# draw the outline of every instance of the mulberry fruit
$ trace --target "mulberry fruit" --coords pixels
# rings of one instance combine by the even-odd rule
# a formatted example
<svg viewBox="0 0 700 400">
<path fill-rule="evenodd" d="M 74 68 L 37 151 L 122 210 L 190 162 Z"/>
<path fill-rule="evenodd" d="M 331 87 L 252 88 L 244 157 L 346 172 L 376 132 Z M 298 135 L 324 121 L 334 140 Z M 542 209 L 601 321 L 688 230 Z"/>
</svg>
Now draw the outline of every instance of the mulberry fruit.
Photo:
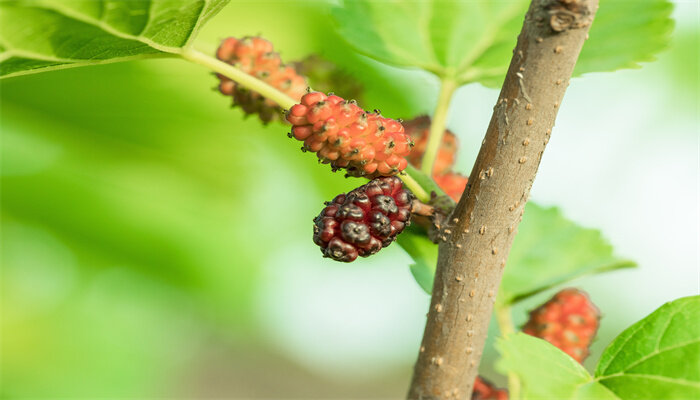
<svg viewBox="0 0 700 400">
<path fill-rule="evenodd" d="M 283 64 L 278 53 L 273 52 L 273 45 L 268 41 L 258 37 L 246 37 L 242 39 L 231 38 L 224 39 L 217 51 L 217 58 L 240 69 L 246 73 L 255 77 L 275 87 L 297 101 L 303 96 L 308 85 L 305 79 L 296 72 L 294 68 Z M 233 97 L 233 105 L 239 105 L 246 114 L 258 114 L 261 120 L 266 123 L 283 115 L 282 108 L 272 101 L 255 92 L 242 87 L 232 80 L 220 74 L 216 74 L 220 81 L 219 90 L 222 94 Z"/>
<path fill-rule="evenodd" d="M 315 152 L 322 163 L 329 163 L 334 170 L 346 169 L 348 176 L 374 178 L 380 176 L 393 176 L 407 167 L 406 157 L 411 151 L 412 142 L 400 122 L 382 117 L 377 109 L 372 113 L 366 112 L 353 101 L 347 101 L 336 95 L 312 92 L 304 95 L 300 103 L 293 106 L 287 114 L 287 119 L 293 126 L 290 136 L 304 142 L 303 150 Z"/>
<path fill-rule="evenodd" d="M 410 222 L 413 195 L 403 188 L 401 180 L 397 177 L 380 177 L 345 194 L 339 194 L 332 202 L 325 202 L 326 206 L 314 220 L 314 242 L 321 247 L 324 257 L 329 257 L 337 261 L 352 262 L 359 256 L 367 257 L 388 246 Z"/>
<path fill-rule="evenodd" d="M 498 389 L 492 384 L 488 381 L 478 376 L 475 381 L 471 399 L 474 400 L 509 400 L 508 391 L 504 389 Z"/>
<path fill-rule="evenodd" d="M 468 181 L 468 177 L 452 172 L 448 172 L 440 175 L 434 175 L 433 178 L 438 186 L 450 197 L 455 201 L 458 202 L 462 194 L 466 187 Z"/>
<path fill-rule="evenodd" d="M 565 352 L 581 364 L 589 354 L 589 347 L 597 331 L 599 324 L 599 311 L 584 292 L 573 288 L 561 290 L 548 301 L 530 313 L 530 319 L 523 328 L 523 332 L 547 341 Z"/>
<path fill-rule="evenodd" d="M 410 164 L 417 168 L 421 168 L 421 162 L 427 145 L 431 121 L 428 116 L 420 116 L 404 124 L 405 131 L 411 138 L 414 141 L 415 145 L 411 153 L 407 158 Z M 443 136 L 433 168 L 433 174 L 438 175 L 448 172 L 452 167 L 455 161 L 458 148 L 458 144 L 456 136 L 447 129 Z"/>
</svg>

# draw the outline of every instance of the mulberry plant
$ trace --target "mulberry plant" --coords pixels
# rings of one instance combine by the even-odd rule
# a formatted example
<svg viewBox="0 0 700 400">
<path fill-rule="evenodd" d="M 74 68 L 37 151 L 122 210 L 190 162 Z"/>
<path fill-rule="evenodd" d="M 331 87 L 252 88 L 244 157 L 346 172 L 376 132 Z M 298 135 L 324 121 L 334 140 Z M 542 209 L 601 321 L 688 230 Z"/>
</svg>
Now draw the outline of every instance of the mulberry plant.
<svg viewBox="0 0 700 400">
<path fill-rule="evenodd" d="M 284 26 L 287 43 L 297 46 L 303 38 L 336 64 L 321 61 L 319 54 L 302 53 L 303 61 L 283 60 L 270 41 L 258 36 L 229 37 L 207 52 L 197 50 L 196 34 L 227 2 L 223 0 L 61 2 L 0 1 L 0 74 L 9 77 L 77 66 L 167 56 L 195 63 L 216 74 L 219 92 L 246 116 L 257 115 L 271 135 L 288 136 L 303 152 L 314 153 L 320 164 L 354 182 L 347 193 L 330 193 L 325 204 L 304 192 L 266 194 L 282 208 L 288 196 L 297 195 L 321 213 L 305 217 L 309 246 L 317 245 L 325 258 L 354 265 L 395 242 L 414 260 L 406 270 L 432 298 L 407 397 L 411 399 L 589 399 L 700 398 L 700 331 L 693 322 L 700 320 L 700 297 L 687 297 L 665 305 L 621 334 L 602 354 L 593 375 L 583 365 L 601 322 L 598 309 L 581 289 L 563 289 L 533 311 L 519 333 L 512 319 L 513 305 L 587 274 L 634 266 L 634 262 L 619 258 L 598 231 L 576 225 L 555 208 L 542 207 L 529 201 L 530 191 L 572 76 L 624 68 L 649 60 L 666 45 L 671 24 L 668 0 L 653 0 L 642 8 L 630 1 L 598 7 L 598 0 L 533 0 L 530 6 L 519 0 L 508 3 L 427 1 L 407 4 L 392 1 L 346 0 L 332 2 L 328 26 L 309 24 L 310 10 L 294 14 L 294 30 Z M 450 116 L 466 125 L 480 104 L 461 105 L 459 114 L 449 109 L 459 87 L 474 84 L 502 88 L 470 172 L 456 167 L 459 139 L 469 146 L 477 145 Z M 424 70 L 439 82 L 436 96 L 420 90 L 422 74 L 396 84 L 403 74 L 377 63 Z M 498 324 L 498 338 L 494 341 L 500 357 L 492 368 L 479 368 L 492 316 Z M 351 98 L 356 96 L 388 111 L 385 115 Z M 416 116 L 434 106 L 431 116 Z M 251 135 L 241 128 L 231 134 Z M 241 171 L 252 179 L 257 171 Z M 257 202 L 251 212 L 263 213 Z M 230 25 L 242 31 L 246 24 Z"/>
</svg>

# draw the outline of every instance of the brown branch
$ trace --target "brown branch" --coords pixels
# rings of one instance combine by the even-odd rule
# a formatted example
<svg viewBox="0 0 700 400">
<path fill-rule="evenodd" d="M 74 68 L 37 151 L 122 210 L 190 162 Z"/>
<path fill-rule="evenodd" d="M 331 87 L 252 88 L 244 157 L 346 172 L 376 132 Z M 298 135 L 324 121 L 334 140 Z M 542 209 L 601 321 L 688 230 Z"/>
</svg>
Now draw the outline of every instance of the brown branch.
<svg viewBox="0 0 700 400">
<path fill-rule="evenodd" d="M 545 147 L 549 139 L 556 115 L 598 4 L 598 0 L 533 0 L 526 16 L 511 63 L 482 146 L 470 176 L 468 185 L 443 232 L 447 240 L 440 243 L 438 264 L 427 322 L 408 398 L 413 399 L 465 399 L 471 395 L 485 341 L 496 293 L 501 281 L 504 266 Z"/>
</svg>

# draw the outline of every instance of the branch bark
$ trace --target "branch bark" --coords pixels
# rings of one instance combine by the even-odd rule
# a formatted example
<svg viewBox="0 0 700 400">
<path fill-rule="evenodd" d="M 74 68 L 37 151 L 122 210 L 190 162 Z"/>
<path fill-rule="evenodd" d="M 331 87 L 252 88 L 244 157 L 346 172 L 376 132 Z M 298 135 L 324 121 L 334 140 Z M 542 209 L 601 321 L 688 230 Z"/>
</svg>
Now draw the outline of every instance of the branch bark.
<svg viewBox="0 0 700 400">
<path fill-rule="evenodd" d="M 447 240 L 440 243 L 438 263 L 427 322 L 408 397 L 412 399 L 462 399 L 470 397 L 484 345 L 495 298 L 507 258 L 544 150 L 550 136 L 557 112 L 598 5 L 598 0 L 533 0 L 528 11 L 497 103 L 478 156 L 469 178 L 469 183 L 443 232 Z"/>
</svg>

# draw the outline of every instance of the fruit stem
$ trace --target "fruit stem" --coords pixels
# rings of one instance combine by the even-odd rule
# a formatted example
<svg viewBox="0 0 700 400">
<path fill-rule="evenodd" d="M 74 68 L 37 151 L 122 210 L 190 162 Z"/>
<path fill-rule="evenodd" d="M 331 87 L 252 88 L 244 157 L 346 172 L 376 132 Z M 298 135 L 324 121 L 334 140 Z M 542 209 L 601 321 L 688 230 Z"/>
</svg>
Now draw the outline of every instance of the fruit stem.
<svg viewBox="0 0 700 400">
<path fill-rule="evenodd" d="M 512 321 L 511 308 L 506 305 L 500 304 L 500 302 L 496 302 L 495 307 L 495 316 L 502 336 L 510 335 L 515 333 L 514 325 Z M 512 400 L 520 400 L 520 381 L 518 375 L 512 372 L 507 372 L 509 397 Z"/>
<path fill-rule="evenodd" d="M 181 55 L 184 59 L 204 66 L 229 78 L 247 89 L 257 92 L 264 97 L 273 101 L 284 109 L 289 109 L 298 102 L 294 99 L 263 81 L 237 68 L 214 57 L 191 48 L 186 48 Z"/>
<path fill-rule="evenodd" d="M 429 217 L 434 215 L 435 211 L 434 207 L 424 203 L 419 200 L 414 199 L 411 205 L 411 212 L 416 215 L 425 216 Z"/>
<path fill-rule="evenodd" d="M 404 171 L 397 175 L 403 182 L 406 187 L 415 195 L 417 199 L 424 203 L 426 203 L 430 200 L 430 196 L 425 190 L 411 175 Z"/>
<path fill-rule="evenodd" d="M 458 86 L 456 81 L 451 78 L 446 78 L 441 81 L 441 85 L 436 107 L 433 115 L 426 149 L 421 162 L 421 169 L 426 175 L 431 176 L 437 156 L 438 150 L 441 144 L 445 131 L 448 111 L 451 99 Z"/>
</svg>

